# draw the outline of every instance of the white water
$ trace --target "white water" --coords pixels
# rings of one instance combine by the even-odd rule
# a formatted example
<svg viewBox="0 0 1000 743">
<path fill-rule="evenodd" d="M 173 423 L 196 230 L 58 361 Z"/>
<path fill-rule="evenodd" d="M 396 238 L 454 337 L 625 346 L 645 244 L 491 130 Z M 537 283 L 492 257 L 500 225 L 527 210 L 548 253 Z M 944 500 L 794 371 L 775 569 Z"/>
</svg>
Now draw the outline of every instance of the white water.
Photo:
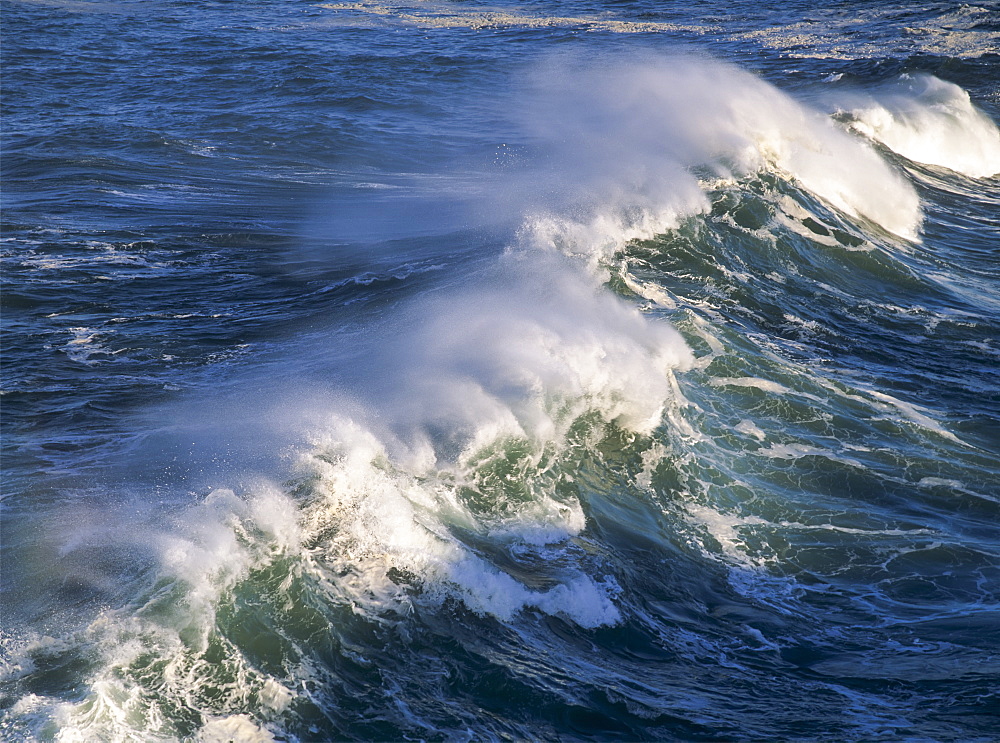
<svg viewBox="0 0 1000 743">
<path fill-rule="evenodd" d="M 731 66 L 697 57 L 652 57 L 628 64 L 583 62 L 573 57 L 556 57 L 535 74 L 526 117 L 527 125 L 545 145 L 552 174 L 538 177 L 542 203 L 552 204 L 556 217 L 541 214 L 533 225 L 540 242 L 571 252 L 585 245 L 606 258 L 628 240 L 651 237 L 675 226 L 680 218 L 707 210 L 702 178 L 740 178 L 767 170 L 794 181 L 830 205 L 854 217 L 861 216 L 902 237 L 917 241 L 923 216 L 913 187 L 866 143 L 841 131 L 823 114 L 795 100 L 763 80 Z"/>
<path fill-rule="evenodd" d="M 831 95 L 829 99 L 840 114 L 849 117 L 851 128 L 915 162 L 943 167 L 974 178 L 988 177 L 1000 174 L 1000 129 L 984 114 L 974 106 L 967 92 L 958 86 L 930 75 L 905 75 L 875 94 L 854 92 Z"/>
<path fill-rule="evenodd" d="M 519 173 L 508 199 L 524 198 L 527 215 L 517 241 L 492 269 L 468 286 L 405 306 L 398 328 L 373 344 L 372 375 L 350 415 L 332 410 L 327 424 L 316 424 L 312 448 L 304 453 L 299 466 L 317 493 L 306 509 L 305 533 L 329 536 L 320 549 L 323 561 L 344 577 L 339 587 L 354 604 L 375 608 L 410 598 L 389 576 L 393 569 L 417 577 L 425 600 L 446 595 L 460 598 L 470 610 L 510 621 L 525 606 L 561 615 L 587 628 L 618 621 L 614 587 L 574 562 L 563 548 L 587 526 L 578 502 L 558 497 L 548 471 L 570 450 L 570 428 L 585 415 L 605 423 L 646 436 L 678 415 L 685 401 L 676 393 L 672 374 L 690 368 L 694 360 L 681 338 L 666 323 L 649 319 L 602 288 L 603 263 L 630 240 L 656 236 L 709 207 L 699 174 L 738 179 L 767 169 L 797 182 L 833 207 L 868 218 L 900 236 L 917 239 L 921 214 L 915 191 L 864 142 L 841 131 L 828 119 L 746 72 L 703 59 L 649 59 L 640 63 L 603 65 L 559 57 L 537 71 L 524 120 L 545 157 L 544 166 Z M 500 548 L 535 549 L 561 564 L 543 590 L 522 585 L 464 542 L 459 533 L 472 533 Z M 527 489 L 517 493 L 482 478 L 493 462 L 516 461 L 514 479 Z M 764 380 L 725 380 L 719 384 L 749 384 L 783 394 L 789 390 Z M 470 501 L 466 489 L 487 496 L 489 507 Z"/>
<path fill-rule="evenodd" d="M 31 698 L 21 702 L 60 722 L 62 740 L 122 735 L 143 725 L 155 737 L 159 713 L 152 695 L 122 672 L 143 652 L 166 658 L 160 700 L 180 700 L 209 673 L 201 657 L 221 598 L 257 567 L 280 555 L 293 555 L 329 585 L 333 597 L 371 614 L 415 600 L 460 599 L 469 610 L 509 622 L 528 607 L 592 628 L 620 621 L 616 585 L 569 549 L 571 541 L 585 536 L 586 518 L 578 501 L 556 494 L 553 463 L 571 454 L 571 428 L 587 415 L 595 438 L 610 424 L 642 436 L 679 420 L 683 404 L 673 377 L 694 364 L 689 348 L 667 323 L 646 317 L 602 287 L 600 263 L 632 239 L 652 237 L 709 208 L 699 168 L 715 178 L 741 178 L 767 169 L 797 182 L 836 209 L 872 220 L 897 235 L 916 240 L 922 216 L 914 191 L 866 144 L 840 131 L 823 116 L 745 72 L 714 62 L 684 58 L 604 67 L 560 59 L 538 73 L 527 119 L 551 157 L 547 173 L 534 172 L 521 236 L 492 270 L 463 288 L 416 300 L 399 313 L 398 327 L 372 343 L 370 383 L 355 391 L 350 410 L 303 411 L 311 443 L 298 451 L 297 475 L 311 485 L 305 504 L 262 485 L 238 496 L 220 489 L 181 517 L 177 530 L 152 536 L 158 558 L 157 580 L 179 587 L 165 610 L 154 596 L 146 604 L 103 616 L 87 629 L 85 639 L 107 658 L 89 699 L 79 705 Z M 469 532 L 498 550 L 516 550 L 544 565 L 542 585 L 526 586 L 462 539 Z M 234 656 L 232 670 L 246 690 L 226 689 L 235 708 L 241 694 L 253 694 L 261 709 L 280 711 L 288 690 L 247 668 Z M 218 716 L 202 729 L 204 739 L 232 736 L 268 740 L 269 733 L 244 716 Z M 483 479 L 493 462 L 514 460 L 523 492 Z M 765 379 L 729 378 L 718 381 L 787 395 L 787 388 Z M 414 577 L 423 590 L 418 599 L 391 577 L 393 569 Z M 488 495 L 489 508 L 471 501 L 464 488 Z M 719 541 L 735 550 L 729 525 Z"/>
</svg>

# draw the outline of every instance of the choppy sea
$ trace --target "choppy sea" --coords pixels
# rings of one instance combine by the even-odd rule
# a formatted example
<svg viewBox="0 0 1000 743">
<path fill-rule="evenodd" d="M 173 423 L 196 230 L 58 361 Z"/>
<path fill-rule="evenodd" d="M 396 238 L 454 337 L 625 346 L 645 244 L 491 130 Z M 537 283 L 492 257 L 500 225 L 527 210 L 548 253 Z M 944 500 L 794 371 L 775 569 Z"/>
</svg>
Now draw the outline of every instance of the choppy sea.
<svg viewBox="0 0 1000 743">
<path fill-rule="evenodd" d="M 13 741 L 1000 741 L 1000 3 L 733 0 L 700 2 L 466 1 L 2 0 L 2 40 L 2 632 L 0 636 L 0 737 Z"/>
</svg>

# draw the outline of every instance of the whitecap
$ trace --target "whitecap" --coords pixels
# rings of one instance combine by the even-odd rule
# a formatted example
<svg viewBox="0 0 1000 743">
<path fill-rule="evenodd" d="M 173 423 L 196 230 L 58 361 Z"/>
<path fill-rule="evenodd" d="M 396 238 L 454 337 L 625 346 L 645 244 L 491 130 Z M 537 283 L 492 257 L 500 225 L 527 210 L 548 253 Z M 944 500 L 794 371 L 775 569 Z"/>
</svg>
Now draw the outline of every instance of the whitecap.
<svg viewBox="0 0 1000 743">
<path fill-rule="evenodd" d="M 974 178 L 983 178 L 1000 174 L 1000 130 L 994 122 L 974 105 L 967 91 L 954 84 L 926 74 L 902 76 L 893 84 L 873 93 L 848 92 L 829 97 L 840 114 L 848 118 L 851 129 L 881 143 L 895 152 L 915 162 L 943 167 Z"/>
</svg>

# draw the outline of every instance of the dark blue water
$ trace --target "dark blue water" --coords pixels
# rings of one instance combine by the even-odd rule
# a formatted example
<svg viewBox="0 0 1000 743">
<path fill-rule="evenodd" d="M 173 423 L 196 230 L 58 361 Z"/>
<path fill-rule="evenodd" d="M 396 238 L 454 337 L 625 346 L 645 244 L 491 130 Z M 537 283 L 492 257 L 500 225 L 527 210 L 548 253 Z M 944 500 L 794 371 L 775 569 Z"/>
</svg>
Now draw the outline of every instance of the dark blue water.
<svg viewBox="0 0 1000 743">
<path fill-rule="evenodd" d="M 7 740 L 823 740 L 990 741 L 1000 737 L 1000 4 L 982 3 L 531 3 L 99 2 L 4 0 L 0 6 L 2 45 L 2 603 L 0 729 Z"/>
</svg>

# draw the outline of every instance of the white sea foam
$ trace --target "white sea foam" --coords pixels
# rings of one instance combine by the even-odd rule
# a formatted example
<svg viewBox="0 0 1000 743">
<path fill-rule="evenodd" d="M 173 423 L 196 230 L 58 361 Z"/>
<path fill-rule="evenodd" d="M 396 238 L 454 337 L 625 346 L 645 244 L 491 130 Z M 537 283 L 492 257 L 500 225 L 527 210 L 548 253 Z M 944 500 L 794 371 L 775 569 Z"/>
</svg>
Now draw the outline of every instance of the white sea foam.
<svg viewBox="0 0 1000 743">
<path fill-rule="evenodd" d="M 719 30 L 716 26 L 696 24 L 679 24 L 660 22 L 645 22 L 615 19 L 604 13 L 586 16 L 557 16 L 533 15 L 528 11 L 507 12 L 498 8 L 466 7 L 434 2 L 422 2 L 414 8 L 404 8 L 396 4 L 389 5 L 377 2 L 348 2 L 324 3 L 318 7 L 339 13 L 334 18 L 337 25 L 354 25 L 361 21 L 366 25 L 396 25 L 415 26 L 426 29 L 439 29 L 466 28 L 476 30 L 514 28 L 573 28 L 624 33 L 678 32 L 707 33 Z"/>
<path fill-rule="evenodd" d="M 987 177 L 1000 174 L 1000 130 L 992 120 L 974 106 L 968 93 L 958 86 L 932 75 L 902 75 L 895 83 L 875 93 L 843 93 L 831 96 L 830 100 L 842 115 L 849 117 L 851 128 L 915 162 L 939 166 L 977 178 Z"/>
<path fill-rule="evenodd" d="M 742 419 L 734 428 L 735 430 L 745 435 L 752 436 L 759 441 L 764 441 L 767 437 L 764 431 L 759 428 L 753 421 L 746 419 Z"/>
<path fill-rule="evenodd" d="M 939 489 L 945 491 L 952 491 L 995 503 L 1000 502 L 1000 498 L 995 495 L 981 493 L 970 489 L 963 482 L 954 479 L 934 477 L 925 477 L 917 482 L 918 487 L 930 489 Z"/>
<path fill-rule="evenodd" d="M 794 443 L 780 444 L 776 443 L 766 448 L 756 450 L 757 455 L 778 459 L 796 460 L 801 458 L 815 456 L 824 458 L 830 461 L 848 465 L 860 469 L 867 469 L 866 465 L 853 458 L 845 457 L 831 450 L 806 444 Z"/>
<path fill-rule="evenodd" d="M 891 4 L 868 8 L 853 5 L 851 13 L 844 13 L 839 6 L 814 4 L 808 12 L 785 24 L 777 23 L 747 31 L 737 30 L 732 38 L 737 41 L 756 43 L 778 50 L 788 57 L 850 60 L 903 59 L 920 54 L 954 58 L 975 58 L 995 51 L 1000 43 L 1000 34 L 982 22 L 996 11 L 986 3 L 973 4 L 955 3 L 941 6 L 930 12 L 909 15 L 899 34 L 868 34 L 869 29 L 896 25 L 899 21 L 901 8 Z"/>
<path fill-rule="evenodd" d="M 713 386 L 732 386 L 753 388 L 779 395 L 785 395 L 794 393 L 791 389 L 779 383 L 763 379 L 751 377 L 741 377 L 737 378 L 727 377 L 717 377 L 709 379 L 709 383 Z"/>
<path fill-rule="evenodd" d="M 413 324 L 381 342 L 383 356 L 374 359 L 382 374 L 354 419 L 336 415 L 318 429 L 313 448 L 303 456 L 301 467 L 317 495 L 307 510 L 306 533 L 319 536 L 321 560 L 345 576 L 338 587 L 353 603 L 374 610 L 401 600 L 401 588 L 388 577 L 393 570 L 415 577 L 427 598 L 446 595 L 460 598 L 470 610 L 508 621 L 528 606 L 591 627 L 618 621 L 611 585 L 570 561 L 547 576 L 545 588 L 524 586 L 462 540 L 460 533 L 473 533 L 500 550 L 550 548 L 564 557 L 562 549 L 587 526 L 579 502 L 554 496 L 550 461 L 564 456 L 571 428 L 584 417 L 646 435 L 663 422 L 666 408 L 678 405 L 672 373 L 693 363 L 689 351 L 674 329 L 650 320 L 601 288 L 563 256 L 514 252 L 505 257 L 492 283 L 412 307 Z"/>
<path fill-rule="evenodd" d="M 790 179 L 850 217 L 864 217 L 907 239 L 917 240 L 923 214 L 914 188 L 869 146 L 837 128 L 828 117 L 800 103 L 759 78 L 731 66 L 702 58 L 652 57 L 630 62 L 588 62 L 558 57 L 536 73 L 527 123 L 538 139 L 545 143 L 556 178 L 536 174 L 535 189 L 552 208 L 528 224 L 538 243 L 574 254 L 588 252 L 604 258 L 630 240 L 647 238 L 676 226 L 682 218 L 707 210 L 707 199 L 693 169 L 711 169 L 718 178 L 742 177 L 766 169 Z"/>
<path fill-rule="evenodd" d="M 916 529 L 868 529 L 839 526 L 830 523 L 808 524 L 783 520 L 775 525 L 785 529 L 805 531 L 828 531 L 854 535 L 895 537 L 902 536 L 931 536 L 936 534 L 934 530 L 924 528 Z"/>
<path fill-rule="evenodd" d="M 381 395 L 393 398 L 394 418 L 416 424 L 430 421 L 447 422 L 451 431 L 476 430 L 477 447 L 501 435 L 527 436 L 536 440 L 561 439 L 567 426 L 587 410 L 599 411 L 604 419 L 645 434 L 659 424 L 664 407 L 671 397 L 670 376 L 673 370 L 689 368 L 693 358 L 679 334 L 664 322 L 652 321 L 599 286 L 560 256 L 516 255 L 505 259 L 501 274 L 486 286 L 476 286 L 413 309 L 413 323 L 397 341 L 389 340 L 385 361 L 406 362 Z"/>
<path fill-rule="evenodd" d="M 753 553 L 749 548 L 746 540 L 739 531 L 741 527 L 764 525 L 769 523 L 757 517 L 742 517 L 732 514 L 728 514 L 706 505 L 691 503 L 686 505 L 687 521 L 699 526 L 712 536 L 721 548 L 723 556 L 728 563 L 741 569 L 754 571 L 760 569 L 766 562 L 762 556 Z M 715 557 L 714 552 L 702 545 L 702 549 L 708 557 Z"/>
<path fill-rule="evenodd" d="M 708 380 L 709 384 L 713 386 L 726 386 L 751 388 L 777 395 L 791 395 L 811 400 L 817 402 L 822 402 L 820 398 L 810 393 L 794 390 L 774 381 L 753 377 L 716 377 Z"/>
<path fill-rule="evenodd" d="M 472 611 L 508 620 L 528 606 L 553 614 L 558 613 L 587 628 L 616 622 L 619 615 L 606 591 L 588 575 L 574 569 L 552 588 L 540 591 L 527 588 L 468 548 L 452 531 L 453 527 L 485 533 L 489 519 L 479 516 L 464 504 L 446 474 L 418 476 L 393 467 L 384 448 L 372 434 L 347 421 L 330 424 L 329 438 L 303 458 L 302 469 L 317 479 L 315 502 L 306 510 L 305 527 L 307 534 L 329 534 L 316 548 L 327 566 L 342 577 L 337 588 L 355 604 L 375 613 L 404 599 L 399 588 L 389 577 L 394 569 L 417 579 L 428 600 L 448 594 L 461 599 Z M 536 517 L 521 534 L 509 521 L 505 526 L 505 539 L 552 543 L 562 542 L 580 532 L 584 524 L 577 506 L 560 504 L 540 494 L 541 503 L 528 505 Z M 547 520 L 544 536 L 538 529 Z"/>
<path fill-rule="evenodd" d="M 204 724 L 200 730 L 198 738 L 200 743 L 232 743 L 237 740 L 243 743 L 273 743 L 276 739 L 271 733 L 258 725 L 248 715 L 233 715 L 213 719 Z"/>
<path fill-rule="evenodd" d="M 641 281 L 627 274 L 623 276 L 624 282 L 629 289 L 637 295 L 649 301 L 654 305 L 667 309 L 677 309 L 677 303 L 667 290 L 650 281 Z"/>
<path fill-rule="evenodd" d="M 896 409 L 907 421 L 957 443 L 964 444 L 957 436 L 943 427 L 941 423 L 927 415 L 930 410 L 914 404 L 905 402 L 885 393 L 869 389 L 868 394 L 885 404 L 876 404 L 881 410 Z"/>
<path fill-rule="evenodd" d="M 650 237 L 677 223 L 679 213 L 703 208 L 705 200 L 694 179 L 686 175 L 680 193 L 659 175 L 635 190 L 599 165 L 585 161 L 554 188 L 552 179 L 529 186 L 531 204 L 545 190 L 546 212 L 527 217 L 518 239 L 491 270 L 467 286 L 413 302 L 399 315 L 406 320 L 376 341 L 369 359 L 375 372 L 360 391 L 358 407 L 349 415 L 338 409 L 326 423 L 317 424 L 312 448 L 302 454 L 301 469 L 315 493 L 305 512 L 304 528 L 321 564 L 333 570 L 336 595 L 372 613 L 413 599 L 400 575 L 421 585 L 421 600 L 460 599 L 470 610 L 508 621 L 529 607 L 590 627 L 618 622 L 614 584 L 569 556 L 568 544 L 585 533 L 586 520 L 579 502 L 555 495 L 551 464 L 567 453 L 571 429 L 585 418 L 600 431 L 609 424 L 646 436 L 667 420 L 680 420 L 675 410 L 683 403 L 672 374 L 693 364 L 692 355 L 678 333 L 607 292 L 593 260 L 611 254 L 631 238 Z M 549 555 L 538 567 L 541 583 L 529 587 L 498 567 L 481 548 L 473 549 L 462 534 L 511 553 Z M 582 190 L 567 183 L 585 170 L 589 184 Z M 610 208 L 591 208 L 596 199 Z"/>
<path fill-rule="evenodd" d="M 141 715 L 151 736 L 170 737 L 159 706 L 188 696 L 211 675 L 203 657 L 215 638 L 219 606 L 238 584 L 277 555 L 290 555 L 330 596 L 375 620 L 414 602 L 461 601 L 470 611 L 511 623 L 524 611 L 543 612 L 590 629 L 620 621 L 616 583 L 578 545 L 588 538 L 582 503 L 557 491 L 559 464 L 586 435 L 599 439 L 610 425 L 646 437 L 666 423 L 686 435 L 696 436 L 679 413 L 684 403 L 673 374 L 696 363 L 678 333 L 606 291 L 598 265 L 632 240 L 650 238 L 709 208 L 696 168 L 711 167 L 723 178 L 771 170 L 796 181 L 839 210 L 874 220 L 893 232 L 915 239 L 921 215 L 913 191 L 865 145 L 755 77 L 713 61 L 656 59 L 612 68 L 558 60 L 541 73 L 528 106 L 538 139 L 552 152 L 553 174 L 532 172 L 528 200 L 542 206 L 527 213 L 518 239 L 492 269 L 464 286 L 415 300 L 397 313 L 397 327 L 373 339 L 366 379 L 348 392 L 352 406 L 306 416 L 314 431 L 298 458 L 304 503 L 262 486 L 250 498 L 216 489 L 173 532 L 154 535 L 161 592 L 141 606 L 107 614 L 88 628 L 88 637 L 107 658 L 86 702 L 55 706 L 64 740 L 122 736 Z M 262 719 L 285 710 L 294 692 L 232 653 L 219 714 L 206 716 L 200 738 L 269 740 L 266 726 L 240 713 L 248 699 Z M 718 540 L 729 563 L 751 571 L 760 565 L 747 554 L 738 530 L 752 522 L 694 506 L 689 513 Z M 143 654 L 162 659 L 155 695 L 130 673 Z M 753 387 L 775 395 L 799 394 L 776 382 L 751 377 L 715 379 L 712 384 Z M 500 557 L 531 561 L 531 582 L 501 567 Z M 783 458 L 832 453 L 774 446 L 760 453 Z M 633 281 L 632 286 L 664 307 L 671 298 Z M 721 353 L 721 343 L 702 329 L 712 351 L 702 364 Z M 744 421 L 737 430 L 764 441 L 763 431 Z M 81 328 L 74 346 L 87 347 L 96 337 Z M 653 457 L 644 462 L 644 483 L 652 485 Z"/>
<path fill-rule="evenodd" d="M 66 355 L 74 361 L 89 365 L 95 364 L 96 360 L 90 357 L 96 356 L 101 357 L 110 357 L 115 354 L 100 342 L 101 334 L 91 328 L 81 327 L 68 328 L 73 337 L 64 348 Z"/>
<path fill-rule="evenodd" d="M 147 543 L 161 557 L 150 590 L 122 609 L 106 611 L 73 636 L 59 640 L 44 637 L 29 643 L 21 652 L 27 655 L 58 653 L 62 644 L 104 658 L 99 671 L 88 680 L 89 693 L 83 701 L 71 702 L 35 697 L 22 699 L 20 713 L 29 720 L 48 719 L 49 736 L 60 742 L 100 740 L 132 740 L 140 729 L 144 740 L 174 740 L 179 737 L 170 709 L 197 705 L 196 699 L 206 694 L 212 698 L 211 708 L 239 710 L 251 705 L 264 720 L 285 710 L 293 695 L 281 682 L 250 666 L 235 647 L 227 646 L 224 660 L 206 658 L 209 642 L 228 643 L 218 635 L 217 611 L 238 583 L 246 579 L 250 571 L 269 563 L 274 557 L 297 552 L 300 533 L 294 504 L 277 490 L 262 485 L 254 497 L 240 498 L 230 491 L 215 491 L 177 520 L 177 529 L 168 532 L 132 525 L 128 538 Z M 199 740 L 273 740 L 266 729 L 243 714 L 208 716 Z"/>
</svg>

